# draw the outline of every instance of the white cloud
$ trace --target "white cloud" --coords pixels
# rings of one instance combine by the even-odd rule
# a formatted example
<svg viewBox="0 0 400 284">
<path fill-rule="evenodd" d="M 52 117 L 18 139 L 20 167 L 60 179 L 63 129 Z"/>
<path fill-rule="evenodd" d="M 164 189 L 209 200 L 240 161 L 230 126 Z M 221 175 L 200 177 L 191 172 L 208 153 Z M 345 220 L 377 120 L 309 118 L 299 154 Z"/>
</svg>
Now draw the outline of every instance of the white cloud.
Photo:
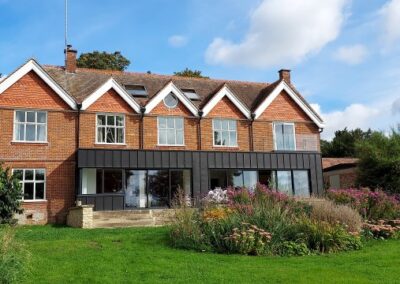
<svg viewBox="0 0 400 284">
<path fill-rule="evenodd" d="M 170 46 L 177 48 L 182 47 L 186 45 L 188 41 L 187 37 L 180 35 L 173 35 L 168 38 L 168 42 Z"/>
<path fill-rule="evenodd" d="M 236 43 L 220 38 L 215 38 L 206 51 L 206 59 L 209 64 L 240 65 L 263 68 L 280 64 L 291 65 L 300 61 L 306 56 L 317 52 L 328 43 L 338 36 L 345 18 L 345 9 L 350 0 L 305 0 L 301 1 L 295 0 L 263 0 L 259 6 L 253 11 L 250 17 L 250 27 L 242 42 Z"/>
<path fill-rule="evenodd" d="M 321 116 L 322 115 L 321 110 L 321 108 L 319 104 L 314 103 L 310 103 L 310 105 L 315 112 Z"/>
<path fill-rule="evenodd" d="M 369 129 L 387 131 L 392 127 L 396 126 L 400 121 L 400 98 L 393 101 L 391 99 L 384 101 L 379 101 L 368 104 L 363 104 L 355 103 L 348 106 L 342 110 L 337 110 L 325 113 L 320 111 L 320 106 L 317 104 L 310 104 L 323 118 L 326 126 L 321 135 L 321 138 L 331 140 L 334 136 L 334 131 L 343 129 L 346 127 L 350 129 L 360 128 L 364 130 Z"/>
<path fill-rule="evenodd" d="M 343 46 L 338 49 L 334 55 L 334 58 L 350 65 L 356 65 L 362 63 L 365 59 L 368 54 L 367 48 L 364 45 L 358 44 L 354 45 L 348 46 Z"/>
<path fill-rule="evenodd" d="M 380 12 L 383 22 L 383 26 L 384 32 L 383 36 L 385 40 L 388 44 L 392 44 L 396 41 L 400 39 L 400 0 L 390 0 L 383 6 Z"/>
</svg>

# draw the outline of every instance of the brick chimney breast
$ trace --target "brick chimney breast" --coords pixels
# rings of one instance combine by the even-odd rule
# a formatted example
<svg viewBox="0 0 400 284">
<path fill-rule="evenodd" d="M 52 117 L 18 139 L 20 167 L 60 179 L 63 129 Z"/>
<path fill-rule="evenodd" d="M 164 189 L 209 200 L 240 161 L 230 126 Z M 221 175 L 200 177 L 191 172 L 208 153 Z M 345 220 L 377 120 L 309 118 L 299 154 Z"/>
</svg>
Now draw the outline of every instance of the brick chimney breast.
<svg viewBox="0 0 400 284">
<path fill-rule="evenodd" d="M 67 45 L 67 49 L 63 51 L 66 53 L 65 62 L 65 68 L 66 72 L 70 73 L 74 73 L 76 72 L 77 64 L 76 60 L 77 50 L 72 49 L 72 47 L 71 45 Z"/>
<path fill-rule="evenodd" d="M 290 72 L 292 72 L 288 69 L 282 69 L 278 71 L 279 75 L 279 79 L 282 80 L 286 81 L 289 85 L 291 83 L 291 79 Z"/>
</svg>

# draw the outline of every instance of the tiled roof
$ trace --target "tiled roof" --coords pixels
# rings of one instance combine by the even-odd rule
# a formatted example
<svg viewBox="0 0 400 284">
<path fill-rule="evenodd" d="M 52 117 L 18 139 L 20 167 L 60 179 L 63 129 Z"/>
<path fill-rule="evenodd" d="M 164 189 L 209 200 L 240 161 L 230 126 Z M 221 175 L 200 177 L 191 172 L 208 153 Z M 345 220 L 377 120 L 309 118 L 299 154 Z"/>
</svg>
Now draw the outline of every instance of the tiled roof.
<svg viewBox="0 0 400 284">
<path fill-rule="evenodd" d="M 66 73 L 63 67 L 47 65 L 42 65 L 45 70 L 55 81 L 80 103 L 103 84 L 112 76 L 120 85 L 143 85 L 148 91 L 148 98 L 134 98 L 139 104 L 144 105 L 165 86 L 168 82 L 172 81 L 179 89 L 194 89 L 201 99 L 192 103 L 197 107 L 202 108 L 225 84 L 234 94 L 249 110 L 254 111 L 257 107 L 274 89 L 278 85 L 280 81 L 272 83 L 213 79 L 186 77 L 130 72 L 126 72 L 107 70 L 101 70 L 82 68 L 77 68 L 76 73 Z M 292 85 L 292 88 L 300 98 L 313 112 L 318 117 L 319 117 Z"/>
<path fill-rule="evenodd" d="M 356 158 L 323 158 L 322 161 L 322 165 L 324 170 L 328 169 L 329 168 L 335 167 L 339 165 L 346 165 L 350 166 L 355 165 L 358 163 L 358 159 Z"/>
</svg>

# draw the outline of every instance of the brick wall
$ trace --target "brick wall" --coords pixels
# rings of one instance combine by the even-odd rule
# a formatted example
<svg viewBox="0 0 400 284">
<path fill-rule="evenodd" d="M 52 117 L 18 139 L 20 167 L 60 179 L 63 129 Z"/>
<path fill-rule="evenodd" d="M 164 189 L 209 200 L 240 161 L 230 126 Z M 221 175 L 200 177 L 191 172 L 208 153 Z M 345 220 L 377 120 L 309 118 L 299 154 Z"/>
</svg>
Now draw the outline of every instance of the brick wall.
<svg viewBox="0 0 400 284">
<path fill-rule="evenodd" d="M 69 107 L 47 84 L 35 73 L 31 71 L 24 76 L 0 95 L 0 106 L 6 107 L 33 108 L 57 110 L 62 110 L 69 109 Z"/>
<path fill-rule="evenodd" d="M 274 149 L 273 134 L 273 122 L 295 122 L 295 135 L 306 135 L 315 136 L 318 150 L 320 149 L 320 135 L 318 127 L 290 97 L 284 90 L 270 105 L 261 115 L 258 119 L 253 122 L 253 131 L 254 151 L 271 151 Z"/>
<path fill-rule="evenodd" d="M 0 161 L 4 162 L 4 166 L 12 168 L 46 168 L 46 201 L 23 202 L 24 213 L 19 217 L 22 222 L 29 224 L 42 224 L 47 222 L 64 222 L 66 211 L 73 203 L 75 198 L 75 165 L 77 113 L 71 110 L 67 104 L 33 72 L 30 72 L 0 95 L 0 127 L 2 131 L 0 138 Z M 13 125 L 15 109 L 47 110 L 47 143 L 29 143 L 13 142 Z"/>
<path fill-rule="evenodd" d="M 165 106 L 162 100 L 151 112 L 151 113 L 143 118 L 144 132 L 144 149 L 176 150 L 198 150 L 197 137 L 198 137 L 197 128 L 198 119 L 194 117 L 190 111 L 181 103 L 180 101 L 176 107 L 171 109 Z M 157 117 L 160 116 L 176 116 L 184 118 L 184 142 L 185 146 L 162 146 L 158 145 L 158 132 Z"/>
<path fill-rule="evenodd" d="M 276 98 L 261 115 L 258 120 L 270 120 L 291 121 L 311 121 L 309 117 L 304 112 L 290 97 L 285 91 L 282 91 Z"/>
<path fill-rule="evenodd" d="M 232 151 L 250 151 L 249 128 L 250 122 L 246 118 L 236 106 L 225 96 L 221 101 L 219 101 L 213 109 L 208 113 L 206 117 L 202 118 L 201 123 L 201 136 L 202 142 L 201 144 L 202 150 Z M 213 118 L 227 118 L 232 119 L 237 121 L 237 139 L 238 147 L 228 147 L 214 146 L 213 139 L 213 129 L 212 122 Z"/>
<path fill-rule="evenodd" d="M 350 167 L 352 168 L 333 170 L 327 171 L 323 173 L 324 183 L 325 184 L 327 188 L 332 188 L 334 187 L 330 185 L 330 177 L 333 176 L 338 176 L 339 178 L 340 188 L 345 189 L 351 188 L 356 186 L 357 174 L 357 168 L 355 167 Z"/>
</svg>

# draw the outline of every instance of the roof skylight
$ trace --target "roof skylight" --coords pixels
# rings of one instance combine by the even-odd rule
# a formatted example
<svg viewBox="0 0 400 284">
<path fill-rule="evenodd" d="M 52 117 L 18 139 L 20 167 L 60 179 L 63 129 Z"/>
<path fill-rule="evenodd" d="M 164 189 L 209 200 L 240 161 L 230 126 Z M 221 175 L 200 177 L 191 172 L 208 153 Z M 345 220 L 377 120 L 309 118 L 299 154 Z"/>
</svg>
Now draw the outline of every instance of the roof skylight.
<svg viewBox="0 0 400 284">
<path fill-rule="evenodd" d="M 182 89 L 182 91 L 185 95 L 185 96 L 191 100 L 196 101 L 200 100 L 200 96 L 198 95 L 194 89 Z"/>
<path fill-rule="evenodd" d="M 134 97 L 147 97 L 148 95 L 148 93 L 146 89 L 143 85 L 125 85 L 125 88 L 128 94 L 132 95 Z"/>
</svg>

